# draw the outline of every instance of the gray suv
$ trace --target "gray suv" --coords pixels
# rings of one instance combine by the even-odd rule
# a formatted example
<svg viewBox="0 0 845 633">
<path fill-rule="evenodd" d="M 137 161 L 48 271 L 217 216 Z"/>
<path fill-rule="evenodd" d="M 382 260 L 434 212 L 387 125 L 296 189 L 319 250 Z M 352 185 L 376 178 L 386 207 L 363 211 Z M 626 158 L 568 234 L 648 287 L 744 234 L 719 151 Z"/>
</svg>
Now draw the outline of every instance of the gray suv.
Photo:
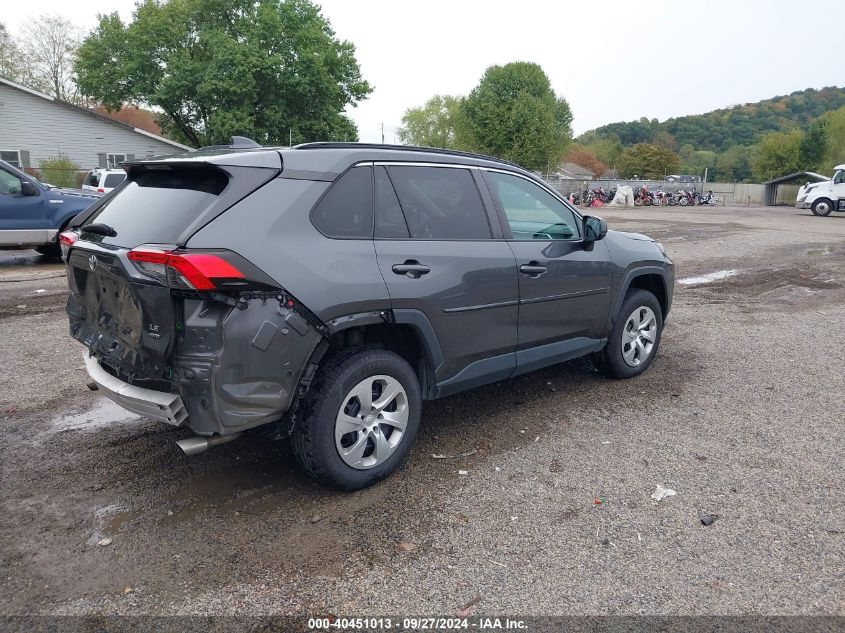
<svg viewBox="0 0 845 633">
<path fill-rule="evenodd" d="M 194 454 L 260 426 L 273 437 L 289 437 L 302 466 L 318 480 L 347 490 L 368 486 L 393 472 L 407 455 L 418 429 L 422 403 L 589 354 L 606 375 L 624 379 L 643 372 L 656 357 L 673 294 L 674 266 L 659 243 L 639 234 L 608 231 L 603 219 L 581 215 L 544 182 L 516 165 L 480 155 L 426 148 L 317 142 L 288 149 L 262 147 L 237 136 L 230 145 L 126 164 L 127 180 L 75 219 L 61 237 L 71 290 L 67 308 L 72 336 L 86 346 L 85 361 L 90 376 L 106 395 L 134 413 L 193 430 L 194 436 L 177 442 L 186 453 Z"/>
</svg>

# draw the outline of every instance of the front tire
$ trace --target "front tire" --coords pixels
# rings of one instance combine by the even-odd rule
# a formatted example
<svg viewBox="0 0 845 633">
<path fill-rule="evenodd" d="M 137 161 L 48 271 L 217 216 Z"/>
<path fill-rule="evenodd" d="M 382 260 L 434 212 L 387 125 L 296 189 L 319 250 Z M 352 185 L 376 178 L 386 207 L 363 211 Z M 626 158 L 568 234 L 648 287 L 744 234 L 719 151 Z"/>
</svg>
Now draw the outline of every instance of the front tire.
<svg viewBox="0 0 845 633">
<path fill-rule="evenodd" d="M 605 347 L 593 356 L 594 364 L 602 373 L 611 378 L 631 378 L 644 372 L 653 361 L 658 351 L 662 336 L 663 318 L 661 305 L 653 293 L 640 289 L 631 289 L 626 296 Z"/>
<path fill-rule="evenodd" d="M 421 406 L 420 386 L 415 372 L 401 356 L 389 351 L 377 349 L 345 350 L 329 360 L 321 369 L 303 404 L 302 419 L 297 422 L 292 438 L 294 452 L 306 471 L 322 483 L 345 490 L 354 490 L 370 486 L 394 472 L 406 457 L 415 438 L 419 425 Z"/>
<path fill-rule="evenodd" d="M 811 210 L 814 215 L 823 217 L 830 215 L 833 209 L 833 204 L 830 200 L 825 198 L 821 198 L 812 203 Z"/>
</svg>

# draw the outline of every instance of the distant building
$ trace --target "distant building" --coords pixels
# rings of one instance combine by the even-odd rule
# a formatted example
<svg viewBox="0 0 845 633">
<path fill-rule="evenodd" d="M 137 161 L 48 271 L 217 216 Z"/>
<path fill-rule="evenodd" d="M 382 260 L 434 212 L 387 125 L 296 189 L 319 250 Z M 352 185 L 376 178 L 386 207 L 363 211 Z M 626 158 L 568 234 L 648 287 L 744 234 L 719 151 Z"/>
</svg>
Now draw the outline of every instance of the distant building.
<svg viewBox="0 0 845 633">
<path fill-rule="evenodd" d="M 605 180 L 615 180 L 619 179 L 619 175 L 617 170 L 613 169 L 609 169 L 601 175 L 598 179 Z"/>
<path fill-rule="evenodd" d="M 22 169 L 38 168 L 40 161 L 61 155 L 69 158 L 84 171 L 97 167 L 113 167 L 125 160 L 173 153 L 190 148 L 182 144 L 103 115 L 89 109 L 70 104 L 0 77 L 0 159 Z"/>
<path fill-rule="evenodd" d="M 594 179 L 596 174 L 590 170 L 571 162 L 561 163 L 555 174 L 561 179 L 568 180 L 590 180 Z"/>
<path fill-rule="evenodd" d="M 675 174 L 673 175 L 669 175 L 664 178 L 664 182 L 677 183 L 694 183 L 701 182 L 701 177 L 695 175 Z"/>
</svg>

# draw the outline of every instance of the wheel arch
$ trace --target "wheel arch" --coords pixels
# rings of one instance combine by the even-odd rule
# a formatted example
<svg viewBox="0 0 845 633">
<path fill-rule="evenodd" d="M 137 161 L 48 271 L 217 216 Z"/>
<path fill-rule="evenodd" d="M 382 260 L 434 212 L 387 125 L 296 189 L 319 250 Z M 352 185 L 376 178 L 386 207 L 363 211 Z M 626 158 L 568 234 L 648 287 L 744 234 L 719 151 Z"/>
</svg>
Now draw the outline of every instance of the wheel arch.
<svg viewBox="0 0 845 633">
<path fill-rule="evenodd" d="M 671 306 L 671 295 L 668 286 L 666 270 L 657 266 L 649 266 L 632 269 L 628 271 L 621 284 L 613 306 L 612 317 L 615 320 L 625 298 L 630 289 L 634 288 L 646 290 L 655 295 L 660 305 L 664 323 Z"/>
<path fill-rule="evenodd" d="M 385 349 L 396 353 L 406 360 L 416 373 L 424 400 L 434 398 L 435 372 L 442 362 L 442 352 L 432 325 L 423 312 L 410 309 L 397 310 L 386 310 L 355 314 L 335 319 L 326 324 L 328 330 L 324 339 L 315 349 L 309 362 L 315 370 L 331 357 L 345 349 L 357 348 L 368 349 Z"/>
</svg>

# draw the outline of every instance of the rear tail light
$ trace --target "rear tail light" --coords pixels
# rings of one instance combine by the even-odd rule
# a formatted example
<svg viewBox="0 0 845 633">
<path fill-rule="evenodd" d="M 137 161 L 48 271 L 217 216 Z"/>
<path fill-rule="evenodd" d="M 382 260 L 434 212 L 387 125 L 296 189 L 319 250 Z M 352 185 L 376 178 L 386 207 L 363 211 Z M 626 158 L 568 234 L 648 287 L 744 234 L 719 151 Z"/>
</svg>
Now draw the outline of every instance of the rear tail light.
<svg viewBox="0 0 845 633">
<path fill-rule="evenodd" d="M 66 259 L 70 248 L 79 238 L 79 233 L 73 230 L 67 230 L 59 233 L 59 243 L 63 260 Z"/>
<path fill-rule="evenodd" d="M 144 246 L 129 251 L 128 257 L 143 275 L 150 277 L 171 288 L 204 291 L 218 290 L 235 287 L 241 288 L 251 285 L 245 274 L 236 264 L 239 256 L 227 251 L 167 251 Z"/>
<path fill-rule="evenodd" d="M 97 192 L 101 193 L 105 193 L 105 188 L 101 187 L 98 187 Z"/>
</svg>

